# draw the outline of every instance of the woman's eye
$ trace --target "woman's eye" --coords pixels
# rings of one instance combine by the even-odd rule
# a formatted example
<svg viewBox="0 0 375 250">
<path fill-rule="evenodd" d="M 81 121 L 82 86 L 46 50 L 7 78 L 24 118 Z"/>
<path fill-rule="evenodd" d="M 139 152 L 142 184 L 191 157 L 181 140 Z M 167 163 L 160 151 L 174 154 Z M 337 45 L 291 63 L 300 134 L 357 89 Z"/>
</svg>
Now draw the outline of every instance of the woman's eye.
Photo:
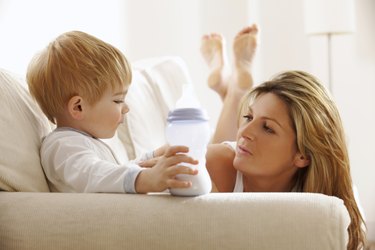
<svg viewBox="0 0 375 250">
<path fill-rule="evenodd" d="M 124 100 L 114 100 L 115 103 L 118 104 L 124 103 Z"/>
<path fill-rule="evenodd" d="M 265 124 L 264 125 L 263 127 L 264 129 L 267 133 L 271 133 L 274 134 L 275 133 L 274 130 Z"/>
</svg>

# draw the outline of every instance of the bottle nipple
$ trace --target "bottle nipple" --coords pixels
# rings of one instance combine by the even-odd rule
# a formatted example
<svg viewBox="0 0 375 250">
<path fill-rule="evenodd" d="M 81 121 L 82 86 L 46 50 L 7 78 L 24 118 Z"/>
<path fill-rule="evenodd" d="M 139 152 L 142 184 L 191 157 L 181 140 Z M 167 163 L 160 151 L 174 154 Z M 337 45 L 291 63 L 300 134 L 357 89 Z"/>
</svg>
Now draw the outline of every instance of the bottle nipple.
<svg viewBox="0 0 375 250">
<path fill-rule="evenodd" d="M 183 87 L 182 96 L 177 100 L 175 109 L 186 108 L 200 108 L 200 104 L 194 92 L 193 86 L 190 84 L 184 84 Z"/>
</svg>

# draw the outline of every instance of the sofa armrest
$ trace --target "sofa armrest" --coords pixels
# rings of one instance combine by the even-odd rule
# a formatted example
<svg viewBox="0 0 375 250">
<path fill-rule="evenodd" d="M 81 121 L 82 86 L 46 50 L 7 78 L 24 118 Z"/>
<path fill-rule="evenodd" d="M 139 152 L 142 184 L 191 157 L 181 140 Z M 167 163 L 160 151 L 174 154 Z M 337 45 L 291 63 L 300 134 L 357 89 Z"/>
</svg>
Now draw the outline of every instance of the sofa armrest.
<svg viewBox="0 0 375 250">
<path fill-rule="evenodd" d="M 9 193 L 1 192 L 0 197 L 0 242 L 2 250 L 13 249 L 290 249 L 345 249 L 347 240 L 348 213 L 340 199 L 319 194 L 301 193 L 216 193 L 195 197 L 175 197 L 165 193 L 144 195 L 120 194 L 24 193 Z"/>
</svg>

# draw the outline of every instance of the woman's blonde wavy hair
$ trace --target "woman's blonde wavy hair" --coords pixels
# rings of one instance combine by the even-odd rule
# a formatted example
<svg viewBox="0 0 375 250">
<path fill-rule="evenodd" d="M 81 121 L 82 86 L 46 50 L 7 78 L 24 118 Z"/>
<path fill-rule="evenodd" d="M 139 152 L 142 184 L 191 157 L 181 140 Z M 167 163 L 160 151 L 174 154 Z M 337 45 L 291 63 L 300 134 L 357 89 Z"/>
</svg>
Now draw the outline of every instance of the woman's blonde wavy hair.
<svg viewBox="0 0 375 250">
<path fill-rule="evenodd" d="M 358 249 L 364 246 L 365 242 L 365 234 L 362 228 L 365 224 L 354 197 L 350 169 L 349 159 L 342 122 L 336 105 L 318 79 L 308 73 L 300 71 L 288 71 L 279 74 L 269 81 L 263 83 L 255 88 L 246 95 L 242 104 L 241 112 L 245 112 L 249 105 L 258 97 L 266 93 L 273 93 L 286 103 L 296 136 L 296 144 L 299 151 L 305 157 L 310 159 L 310 165 L 299 170 L 296 175 L 296 181 L 300 186 L 300 190 L 304 192 L 321 193 L 326 195 L 335 196 L 343 200 L 351 218 L 351 222 L 348 231 L 349 236 L 348 249 Z"/>
<path fill-rule="evenodd" d="M 89 34 L 79 31 L 71 31 L 62 34 L 55 39 L 44 49 L 33 57 L 28 67 L 27 76 L 27 81 L 31 95 L 35 98 L 42 110 L 51 122 L 55 123 L 55 119 L 57 115 L 63 112 L 69 99 L 75 95 L 79 95 L 85 97 L 91 105 L 98 101 L 108 87 L 114 88 L 127 86 L 130 84 L 132 76 L 130 65 L 121 51 L 109 44 Z"/>
</svg>

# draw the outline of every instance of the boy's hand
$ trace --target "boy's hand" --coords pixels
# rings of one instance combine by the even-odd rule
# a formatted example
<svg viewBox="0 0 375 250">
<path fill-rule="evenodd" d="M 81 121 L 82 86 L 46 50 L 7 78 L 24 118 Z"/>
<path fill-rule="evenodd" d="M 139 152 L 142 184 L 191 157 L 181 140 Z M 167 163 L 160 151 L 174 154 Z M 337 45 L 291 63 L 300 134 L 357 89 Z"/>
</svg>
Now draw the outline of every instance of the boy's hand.
<svg viewBox="0 0 375 250">
<path fill-rule="evenodd" d="M 198 161 L 193 159 L 185 154 L 183 154 L 188 152 L 188 148 L 184 146 L 166 146 L 165 153 L 157 159 L 156 164 L 151 168 L 143 170 L 138 176 L 135 184 L 135 188 L 137 193 L 160 192 L 168 188 L 186 188 L 191 186 L 193 184 L 189 181 L 182 181 L 175 178 L 177 174 L 185 174 L 196 175 L 198 171 L 185 166 L 179 166 L 178 164 L 182 163 L 182 162 L 196 165 Z"/>
<path fill-rule="evenodd" d="M 160 157 L 157 157 L 147 160 L 139 162 L 138 161 L 138 165 L 144 168 L 150 168 L 154 167 L 157 162 L 158 161 Z"/>
<path fill-rule="evenodd" d="M 154 166 L 156 164 L 160 157 L 164 155 L 166 151 L 169 147 L 169 146 L 170 145 L 166 144 L 162 146 L 153 151 L 153 154 L 154 158 L 147 160 L 139 162 L 138 163 L 139 166 L 146 168 L 150 168 Z"/>
<path fill-rule="evenodd" d="M 155 150 L 154 151 L 154 156 L 157 157 L 164 155 L 166 152 L 170 147 L 168 144 L 166 144 L 160 147 Z"/>
</svg>

